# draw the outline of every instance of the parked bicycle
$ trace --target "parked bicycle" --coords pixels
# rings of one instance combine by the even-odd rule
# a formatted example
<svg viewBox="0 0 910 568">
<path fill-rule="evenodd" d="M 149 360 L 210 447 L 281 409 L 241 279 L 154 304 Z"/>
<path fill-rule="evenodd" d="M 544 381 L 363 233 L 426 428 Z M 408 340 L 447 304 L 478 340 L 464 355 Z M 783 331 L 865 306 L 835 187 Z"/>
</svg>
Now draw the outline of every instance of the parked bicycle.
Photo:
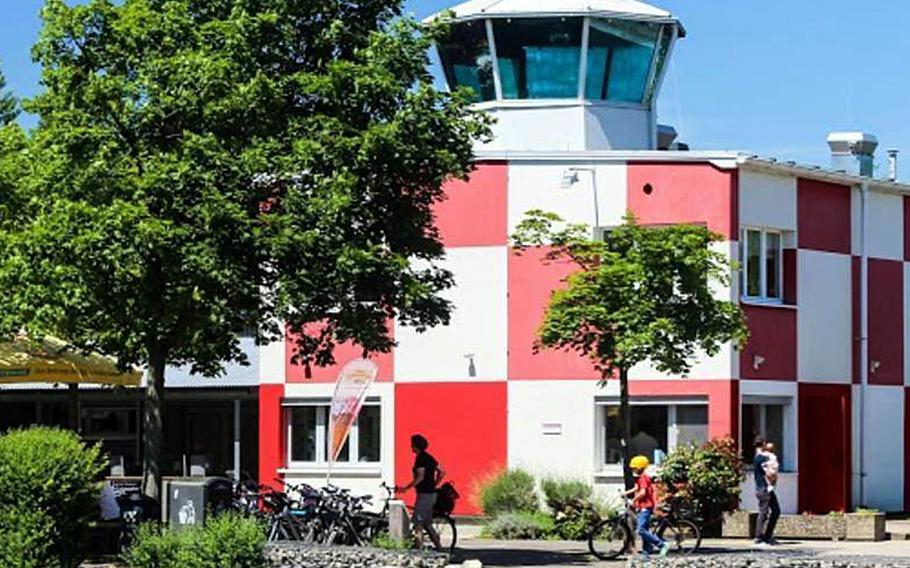
<svg viewBox="0 0 910 568">
<path fill-rule="evenodd" d="M 597 558 L 603 560 L 615 559 L 624 553 L 634 553 L 635 541 L 635 521 L 636 515 L 630 499 L 624 497 L 624 506 L 622 512 L 603 520 L 594 526 L 588 538 L 589 551 Z M 655 535 L 670 544 L 672 551 L 684 554 L 692 553 L 700 549 L 701 535 L 699 527 L 694 521 L 681 514 L 679 508 L 671 501 L 660 516 L 655 516 Z"/>
<path fill-rule="evenodd" d="M 457 541 L 457 527 L 454 519 L 451 515 L 451 508 L 455 503 L 449 503 L 447 498 L 437 499 L 437 504 L 433 516 L 433 527 L 439 535 L 442 548 L 450 552 L 454 551 Z M 387 494 L 380 516 L 385 519 L 385 528 L 388 529 L 389 502 L 394 499 L 394 488 L 384 482 L 380 485 Z M 442 487 L 437 491 L 441 495 L 447 490 Z M 408 505 L 407 509 L 413 515 L 413 506 Z"/>
</svg>

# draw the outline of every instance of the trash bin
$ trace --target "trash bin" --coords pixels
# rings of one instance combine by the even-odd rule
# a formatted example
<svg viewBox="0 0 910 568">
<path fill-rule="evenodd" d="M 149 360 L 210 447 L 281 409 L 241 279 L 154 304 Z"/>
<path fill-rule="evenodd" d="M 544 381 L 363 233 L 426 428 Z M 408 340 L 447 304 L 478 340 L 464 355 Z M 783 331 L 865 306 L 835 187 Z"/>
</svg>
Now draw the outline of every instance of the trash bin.
<svg viewBox="0 0 910 568">
<path fill-rule="evenodd" d="M 180 528 L 204 524 L 207 514 L 216 515 L 230 509 L 233 497 L 233 485 L 230 479 L 220 477 L 211 477 L 202 479 L 171 480 L 168 484 L 168 505 L 167 512 L 169 525 L 173 528 Z"/>
</svg>

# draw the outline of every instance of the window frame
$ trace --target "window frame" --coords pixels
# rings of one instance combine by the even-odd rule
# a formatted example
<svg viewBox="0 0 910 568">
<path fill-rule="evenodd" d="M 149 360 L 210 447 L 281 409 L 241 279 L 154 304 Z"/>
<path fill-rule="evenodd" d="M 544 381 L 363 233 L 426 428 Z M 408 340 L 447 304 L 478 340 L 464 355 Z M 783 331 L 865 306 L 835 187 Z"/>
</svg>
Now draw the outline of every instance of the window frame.
<svg viewBox="0 0 910 568">
<path fill-rule="evenodd" d="M 780 473 L 796 473 L 798 469 L 796 408 L 794 398 L 790 396 L 743 395 L 740 404 L 739 414 L 740 418 L 739 438 L 743 457 L 754 456 L 753 439 L 744 440 L 745 433 L 744 426 L 745 406 L 759 406 L 759 430 L 762 436 L 767 436 L 767 406 L 777 406 L 781 408 L 781 440 L 771 440 L 778 444 L 778 457 L 781 465 Z M 753 471 L 751 459 L 745 459 L 744 467 L 745 471 Z"/>
<path fill-rule="evenodd" d="M 681 406 L 704 406 L 708 413 L 706 426 L 710 425 L 710 416 L 711 408 L 707 397 L 696 396 L 689 398 L 660 398 L 634 399 L 630 400 L 630 407 L 641 406 L 662 406 L 667 407 L 667 455 L 678 447 L 678 417 L 677 408 Z M 613 477 L 622 475 L 622 463 L 606 463 L 606 430 L 607 426 L 605 409 L 609 407 L 617 407 L 621 404 L 617 398 L 595 399 L 595 413 L 596 433 L 595 438 L 596 450 L 595 475 Z"/>
<path fill-rule="evenodd" d="M 326 439 L 328 435 L 329 409 L 331 405 L 331 399 L 299 399 L 286 401 L 282 404 L 282 408 L 285 432 L 285 463 L 287 469 L 322 469 L 327 468 L 329 464 L 326 454 Z M 293 423 L 291 416 L 293 408 L 310 407 L 324 408 L 325 412 L 317 412 L 316 419 L 316 461 L 293 460 Z M 374 470 L 382 466 L 384 455 L 383 447 L 385 439 L 385 433 L 383 427 L 383 405 L 380 400 L 373 398 L 367 398 L 361 408 L 373 407 L 378 411 L 380 435 L 379 440 L 379 461 L 357 461 L 360 452 L 359 441 L 359 416 L 352 426 L 348 438 L 348 460 L 334 462 L 333 467 L 352 469 Z"/>
<path fill-rule="evenodd" d="M 783 271 L 784 231 L 775 229 L 751 226 L 746 226 L 741 229 L 740 240 L 740 261 L 742 266 L 740 282 L 742 299 L 749 302 L 773 304 L 783 304 Z M 749 244 L 748 237 L 750 232 L 759 232 L 759 295 L 750 295 L 748 283 L 749 271 Z M 768 296 L 767 263 L 767 247 L 768 235 L 776 235 L 778 240 L 776 261 L 777 275 L 777 283 L 778 297 Z"/>
</svg>

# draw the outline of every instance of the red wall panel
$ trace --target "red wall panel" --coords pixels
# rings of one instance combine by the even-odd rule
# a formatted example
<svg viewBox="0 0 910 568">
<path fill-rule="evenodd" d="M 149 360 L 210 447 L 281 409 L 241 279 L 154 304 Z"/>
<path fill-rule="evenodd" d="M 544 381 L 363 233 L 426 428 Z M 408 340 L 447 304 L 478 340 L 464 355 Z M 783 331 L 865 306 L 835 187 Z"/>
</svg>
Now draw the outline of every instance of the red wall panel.
<svg viewBox="0 0 910 568">
<path fill-rule="evenodd" d="M 906 466 L 910 457 L 910 388 L 905 389 L 904 414 L 904 428 L 903 432 L 904 448 L 904 496 L 905 510 L 910 512 L 910 467 Z"/>
<path fill-rule="evenodd" d="M 904 195 L 903 199 L 904 215 L 904 260 L 910 261 L 910 197 Z"/>
<path fill-rule="evenodd" d="M 506 162 L 487 162 L 478 164 L 476 169 L 472 172 L 468 181 L 453 180 L 445 184 L 446 199 L 434 206 L 434 215 L 443 243 L 448 247 L 473 246 L 505 246 L 508 240 L 507 225 L 508 166 Z"/>
<path fill-rule="evenodd" d="M 629 383 L 630 396 L 653 396 L 666 397 L 689 396 L 707 396 L 709 405 L 708 428 L 709 438 L 731 436 L 734 440 L 738 440 L 739 408 L 739 385 L 737 380 L 702 380 L 674 379 L 672 380 L 634 380 Z"/>
<path fill-rule="evenodd" d="M 869 384 L 890 385 L 903 385 L 903 357 L 904 353 L 903 340 L 903 262 L 877 259 L 868 259 L 868 292 L 869 380 Z M 873 373 L 873 361 L 880 363 Z"/>
<path fill-rule="evenodd" d="M 745 379 L 797 380 L 797 315 L 796 310 L 788 308 L 764 307 L 744 304 L 743 309 L 746 316 L 750 334 L 749 339 L 740 357 L 740 377 Z M 764 362 L 755 370 L 754 361 L 756 356 L 764 357 Z"/>
<path fill-rule="evenodd" d="M 279 476 L 278 470 L 285 466 L 284 451 L 284 433 L 281 402 L 284 395 L 284 384 L 261 384 L 259 390 L 259 483 L 278 489 L 283 489 L 275 479 Z"/>
<path fill-rule="evenodd" d="M 691 223 L 707 224 L 708 228 L 722 235 L 729 240 L 737 240 L 738 212 L 738 188 L 736 182 L 736 172 L 721 170 L 709 164 L 664 163 L 634 163 L 628 165 L 627 198 L 628 207 L 642 224 Z M 647 193 L 646 186 L 650 187 L 651 192 Z"/>
<path fill-rule="evenodd" d="M 783 303 L 790 305 L 797 305 L 798 301 L 797 293 L 798 285 L 798 258 L 796 249 L 783 249 L 783 272 L 782 276 L 783 280 Z"/>
<path fill-rule="evenodd" d="M 520 379 L 597 379 L 599 375 L 588 359 L 573 352 L 548 349 L 533 353 L 533 345 L 539 328 L 542 322 L 553 291 L 562 287 L 564 278 L 578 269 L 577 265 L 564 261 L 545 263 L 546 249 L 531 249 L 518 254 L 510 252 L 508 262 L 508 376 L 509 380 Z"/>
<path fill-rule="evenodd" d="M 429 452 L 439 461 L 462 496 L 456 508 L 456 514 L 476 514 L 480 512 L 475 499 L 476 485 L 507 466 L 507 386 L 505 382 L 491 383 L 453 383 L 395 384 L 395 478 L 397 484 L 402 485 L 410 481 L 413 456 L 410 447 L 410 435 L 417 433 L 424 435 L 430 442 Z"/>
<path fill-rule="evenodd" d="M 798 390 L 799 424 L 799 474 L 798 484 L 800 512 L 806 511 L 823 514 L 832 511 L 846 511 L 851 502 L 852 410 L 850 385 L 807 384 L 801 383 Z"/>
<path fill-rule="evenodd" d="M 304 365 L 292 363 L 294 351 L 294 336 L 289 335 L 286 339 L 286 359 L 285 363 L 286 379 L 288 383 L 331 383 L 335 382 L 343 366 L 353 359 L 362 357 L 363 353 L 362 348 L 350 342 L 337 345 L 334 350 L 335 364 L 324 367 L 320 367 L 314 364 L 310 365 L 310 377 L 306 378 L 306 369 Z M 378 365 L 377 382 L 388 382 L 392 380 L 394 369 L 394 356 L 393 352 L 386 353 L 370 354 L 369 358 Z M 390 321 L 389 326 L 390 334 L 394 335 L 394 326 Z"/>
<path fill-rule="evenodd" d="M 846 254 L 851 254 L 851 196 L 849 187 L 812 180 L 798 179 L 797 186 L 797 212 L 799 248 Z"/>
</svg>

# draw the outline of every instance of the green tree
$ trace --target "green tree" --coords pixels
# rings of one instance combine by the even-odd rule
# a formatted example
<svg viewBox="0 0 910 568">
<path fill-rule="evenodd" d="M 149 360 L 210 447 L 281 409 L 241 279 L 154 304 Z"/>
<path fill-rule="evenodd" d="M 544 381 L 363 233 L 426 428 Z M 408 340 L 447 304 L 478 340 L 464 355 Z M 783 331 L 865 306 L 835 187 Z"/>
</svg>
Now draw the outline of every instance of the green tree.
<svg viewBox="0 0 910 568">
<path fill-rule="evenodd" d="M 0 72 L 0 127 L 10 123 L 18 116 L 18 102 L 11 92 L 6 91 L 6 81 L 2 72 Z"/>
<path fill-rule="evenodd" d="M 43 28 L 32 54 L 41 66 L 45 91 L 24 106 L 40 119 L 31 141 L 33 172 L 23 184 L 30 210 L 26 221 L 0 233 L 0 331 L 65 336 L 74 346 L 115 356 L 120 366 L 143 365 L 148 369 L 144 419 L 144 492 L 157 498 L 165 370 L 168 365 L 189 365 L 194 373 L 218 377 L 227 362 L 248 363 L 237 340 L 241 330 L 255 330 L 260 343 L 284 339 L 284 327 L 301 334 L 296 353 L 304 363 L 328 364 L 335 343 L 352 339 L 367 352 L 389 351 L 394 343 L 387 330 L 390 317 L 420 329 L 448 321 L 450 305 L 437 294 L 452 283 L 451 274 L 434 263 L 444 253 L 430 210 L 441 199 L 444 180 L 469 174 L 474 141 L 488 136 L 488 120 L 471 110 L 468 92 L 443 93 L 433 89 L 427 52 L 444 25 L 424 26 L 400 14 L 400 0 L 345 0 L 92 0 L 70 8 L 63 0 L 48 0 L 42 12 Z"/>
<path fill-rule="evenodd" d="M 630 213 L 623 224 L 607 232 L 602 239 L 592 239 L 590 229 L 584 224 L 565 224 L 558 215 L 535 210 L 529 212 L 516 229 L 513 240 L 519 253 L 529 247 L 549 246 L 545 261 L 569 260 L 579 268 L 565 279 L 566 287 L 553 292 L 535 346 L 576 351 L 590 358 L 604 381 L 619 375 L 624 469 L 626 486 L 631 486 L 628 449 L 631 425 L 628 389 L 628 370 L 637 364 L 649 359 L 659 371 L 686 376 L 698 351 L 713 355 L 728 341 L 744 342 L 747 336 L 743 315 L 737 304 L 716 297 L 712 286 L 730 286 L 732 267 L 724 255 L 709 247 L 722 238 L 702 226 L 680 225 L 649 228 L 638 225 Z"/>
</svg>

